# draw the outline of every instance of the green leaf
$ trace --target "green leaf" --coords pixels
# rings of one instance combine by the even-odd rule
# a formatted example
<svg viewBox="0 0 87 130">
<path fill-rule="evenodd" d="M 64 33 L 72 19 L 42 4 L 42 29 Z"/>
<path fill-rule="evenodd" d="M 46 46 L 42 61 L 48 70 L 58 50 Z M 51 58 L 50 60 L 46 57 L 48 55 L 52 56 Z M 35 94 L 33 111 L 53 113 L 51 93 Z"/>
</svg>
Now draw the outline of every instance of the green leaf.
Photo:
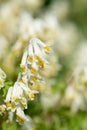
<svg viewBox="0 0 87 130">
<path fill-rule="evenodd" d="M 6 121 L 5 121 L 2 126 L 2 130 L 18 130 L 17 127 L 17 126 L 16 122 L 14 122 L 11 124 L 10 124 Z"/>
</svg>

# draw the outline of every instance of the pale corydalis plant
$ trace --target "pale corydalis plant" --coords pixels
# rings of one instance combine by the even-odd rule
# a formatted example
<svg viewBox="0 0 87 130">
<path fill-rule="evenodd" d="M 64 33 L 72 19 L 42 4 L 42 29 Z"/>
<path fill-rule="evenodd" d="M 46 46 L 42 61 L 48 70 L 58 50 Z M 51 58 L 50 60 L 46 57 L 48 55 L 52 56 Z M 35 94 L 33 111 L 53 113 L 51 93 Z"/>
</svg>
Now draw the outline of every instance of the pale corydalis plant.
<svg viewBox="0 0 87 130">
<path fill-rule="evenodd" d="M 50 51 L 50 50 L 49 46 L 45 45 L 43 42 L 36 38 L 32 38 L 30 41 L 28 46 L 23 55 L 22 60 L 20 66 L 21 71 L 18 75 L 17 81 L 14 84 L 14 85 L 9 88 L 6 96 L 5 102 L 6 106 L 6 110 L 8 110 L 12 112 L 16 112 L 17 120 L 19 122 L 23 122 L 28 121 L 28 119 L 26 115 L 24 113 L 24 109 L 27 109 L 27 102 L 30 100 L 34 100 L 35 96 L 38 92 L 38 91 L 30 89 L 30 85 L 36 84 L 34 83 L 37 81 L 41 81 L 39 82 L 43 81 L 43 80 L 40 74 L 41 70 L 43 70 L 46 64 L 48 64 L 48 62 L 45 57 L 46 57 L 46 53 L 47 55 Z"/>
</svg>

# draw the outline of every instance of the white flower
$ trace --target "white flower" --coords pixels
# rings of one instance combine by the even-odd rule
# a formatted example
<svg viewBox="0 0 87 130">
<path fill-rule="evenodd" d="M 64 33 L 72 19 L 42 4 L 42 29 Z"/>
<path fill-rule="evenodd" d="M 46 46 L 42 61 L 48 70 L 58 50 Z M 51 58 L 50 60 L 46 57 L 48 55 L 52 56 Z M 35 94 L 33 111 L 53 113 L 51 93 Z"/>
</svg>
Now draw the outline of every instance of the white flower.
<svg viewBox="0 0 87 130">
<path fill-rule="evenodd" d="M 33 44 L 37 44 L 40 48 L 46 52 L 50 52 L 50 50 L 49 46 L 45 45 L 45 43 L 44 43 L 40 40 L 36 38 L 30 39 L 33 41 L 30 41 L 35 43 Z"/>
<path fill-rule="evenodd" d="M 70 102 L 73 100 L 76 94 L 76 92 L 74 88 L 70 85 L 69 85 L 66 90 L 65 93 L 65 98 L 66 100 L 70 100 Z"/>
<path fill-rule="evenodd" d="M 3 103 L 3 105 L 0 105 L 0 115 L 2 115 L 5 111 L 6 107 Z"/>
<path fill-rule="evenodd" d="M 40 40 L 37 38 L 33 38 L 30 40 L 30 44 L 33 44 L 33 46 L 38 46 L 39 48 L 39 50 L 44 50 L 46 52 L 50 52 L 50 50 L 49 46 L 45 45 L 45 43 L 44 43 Z M 37 50 L 36 48 L 35 50 Z"/>
<path fill-rule="evenodd" d="M 31 90 L 28 95 L 30 96 L 28 97 L 32 100 L 34 100 L 35 96 L 36 93 L 37 95 L 38 91 L 34 90 Z"/>
<path fill-rule="evenodd" d="M 31 73 L 34 73 L 38 72 L 38 68 L 39 69 L 37 64 L 35 63 L 37 62 L 33 62 L 30 68 Z"/>
<path fill-rule="evenodd" d="M 22 58 L 21 65 L 20 63 L 21 72 L 25 73 L 27 70 L 27 51 L 25 51 Z"/>
<path fill-rule="evenodd" d="M 23 111 L 19 106 L 16 111 L 17 121 L 18 122 L 22 123 L 26 121 L 28 121 L 28 119 L 26 115 L 25 115 Z"/>
<path fill-rule="evenodd" d="M 44 110 L 44 111 L 54 108 L 56 105 L 60 100 L 60 94 L 58 93 L 53 94 L 51 91 L 48 91 L 43 93 L 42 92 L 40 100 L 41 102 L 42 107 Z"/>
<path fill-rule="evenodd" d="M 11 101 L 10 103 L 12 91 L 13 88 L 11 86 L 8 90 L 5 101 L 7 109 L 7 110 L 10 109 L 11 109 Z"/>
<path fill-rule="evenodd" d="M 27 56 L 27 51 L 25 51 L 22 58 L 21 64 L 25 65 L 26 64 Z"/>
<path fill-rule="evenodd" d="M 27 100 L 34 100 L 35 96 L 36 93 L 37 95 L 38 91 L 34 90 L 31 90 L 27 85 L 23 84 L 20 86 L 23 88 L 24 94 Z"/>
<path fill-rule="evenodd" d="M 24 91 L 22 87 L 23 83 L 22 82 L 18 82 L 18 80 L 14 85 L 14 86 L 9 88 L 6 98 L 5 102 L 7 107 L 7 110 L 9 110 L 9 109 L 13 112 L 16 110 L 17 106 L 21 106 L 23 108 L 27 108 L 27 101 L 26 97 L 24 101 Z"/>
<path fill-rule="evenodd" d="M 20 105 L 22 109 L 27 109 L 27 100 L 29 100 L 24 97 L 22 97 L 22 99 L 20 101 L 21 104 Z"/>
<path fill-rule="evenodd" d="M 29 44 L 28 49 L 28 63 L 31 64 L 34 59 L 34 53 L 33 50 L 34 52 L 32 44 Z"/>
<path fill-rule="evenodd" d="M 29 83 L 28 82 L 28 76 L 27 75 L 23 75 L 22 77 L 21 75 L 21 80 L 20 81 L 25 84 Z"/>
<path fill-rule="evenodd" d="M 40 67 L 44 68 L 45 63 L 46 64 L 49 63 L 46 61 L 46 59 L 45 59 L 45 54 L 46 54 L 46 52 L 49 52 L 50 51 L 50 48 L 38 39 L 37 38 L 33 38 L 30 40 L 30 45 L 29 45 L 29 48 L 31 48 L 31 51 L 30 52 L 32 52 L 32 56 L 31 55 L 29 56 L 30 57 L 29 59 L 31 58 L 31 59 L 34 59 L 32 61 L 35 60 L 37 64 L 37 62 Z M 28 51 L 30 50 L 28 49 Z M 30 54 L 28 53 L 28 54 Z M 32 47 L 32 48 L 31 47 Z"/>
<path fill-rule="evenodd" d="M 72 112 L 76 112 L 80 109 L 84 109 L 85 107 L 85 102 L 82 95 L 79 93 L 77 93 L 74 98 L 74 102 L 73 100 L 71 108 Z"/>
<path fill-rule="evenodd" d="M 22 97 L 23 93 L 23 89 L 21 87 L 20 83 L 18 81 L 14 84 L 11 97 L 11 101 L 17 103 L 18 103 L 18 102 Z"/>
</svg>

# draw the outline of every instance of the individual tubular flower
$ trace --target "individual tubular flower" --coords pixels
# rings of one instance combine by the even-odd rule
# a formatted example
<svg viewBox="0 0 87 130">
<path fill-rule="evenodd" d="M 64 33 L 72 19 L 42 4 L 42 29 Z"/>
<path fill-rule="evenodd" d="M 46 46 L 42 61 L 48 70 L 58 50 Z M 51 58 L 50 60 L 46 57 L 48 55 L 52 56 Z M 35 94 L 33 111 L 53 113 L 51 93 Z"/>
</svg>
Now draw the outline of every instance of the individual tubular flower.
<svg viewBox="0 0 87 130">
<path fill-rule="evenodd" d="M 6 75 L 4 71 L 0 68 L 0 89 L 4 87 L 4 83 L 6 78 Z"/>
<path fill-rule="evenodd" d="M 16 114 L 17 118 L 17 122 L 23 123 L 24 121 L 28 121 L 27 115 L 26 117 L 23 111 L 19 106 L 16 111 L 17 111 Z"/>
<path fill-rule="evenodd" d="M 23 55 L 23 56 L 20 66 L 22 74 L 23 72 L 24 74 L 27 70 L 27 61 L 26 63 L 27 59 L 27 51 L 25 51 Z"/>
<path fill-rule="evenodd" d="M 81 41 L 80 45 L 77 51 L 76 59 L 75 59 L 77 64 L 79 65 L 80 63 L 80 65 L 87 64 L 87 59 L 86 61 L 87 55 L 87 41 Z"/>
<path fill-rule="evenodd" d="M 28 116 L 27 115 L 28 121 L 29 122 L 24 122 L 22 126 L 22 130 L 37 130 L 37 129 L 32 119 Z"/>
</svg>

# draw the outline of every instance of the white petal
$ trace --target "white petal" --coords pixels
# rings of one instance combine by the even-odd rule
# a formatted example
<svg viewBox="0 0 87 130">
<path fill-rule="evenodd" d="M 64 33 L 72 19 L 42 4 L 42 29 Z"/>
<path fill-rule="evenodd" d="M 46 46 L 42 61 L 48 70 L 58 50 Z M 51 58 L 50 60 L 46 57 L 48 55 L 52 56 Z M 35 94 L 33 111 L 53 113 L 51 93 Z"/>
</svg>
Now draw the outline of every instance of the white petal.
<svg viewBox="0 0 87 130">
<path fill-rule="evenodd" d="M 9 102 L 11 100 L 11 96 L 13 88 L 14 87 L 10 87 L 8 90 L 6 97 L 5 102 Z"/>
</svg>

